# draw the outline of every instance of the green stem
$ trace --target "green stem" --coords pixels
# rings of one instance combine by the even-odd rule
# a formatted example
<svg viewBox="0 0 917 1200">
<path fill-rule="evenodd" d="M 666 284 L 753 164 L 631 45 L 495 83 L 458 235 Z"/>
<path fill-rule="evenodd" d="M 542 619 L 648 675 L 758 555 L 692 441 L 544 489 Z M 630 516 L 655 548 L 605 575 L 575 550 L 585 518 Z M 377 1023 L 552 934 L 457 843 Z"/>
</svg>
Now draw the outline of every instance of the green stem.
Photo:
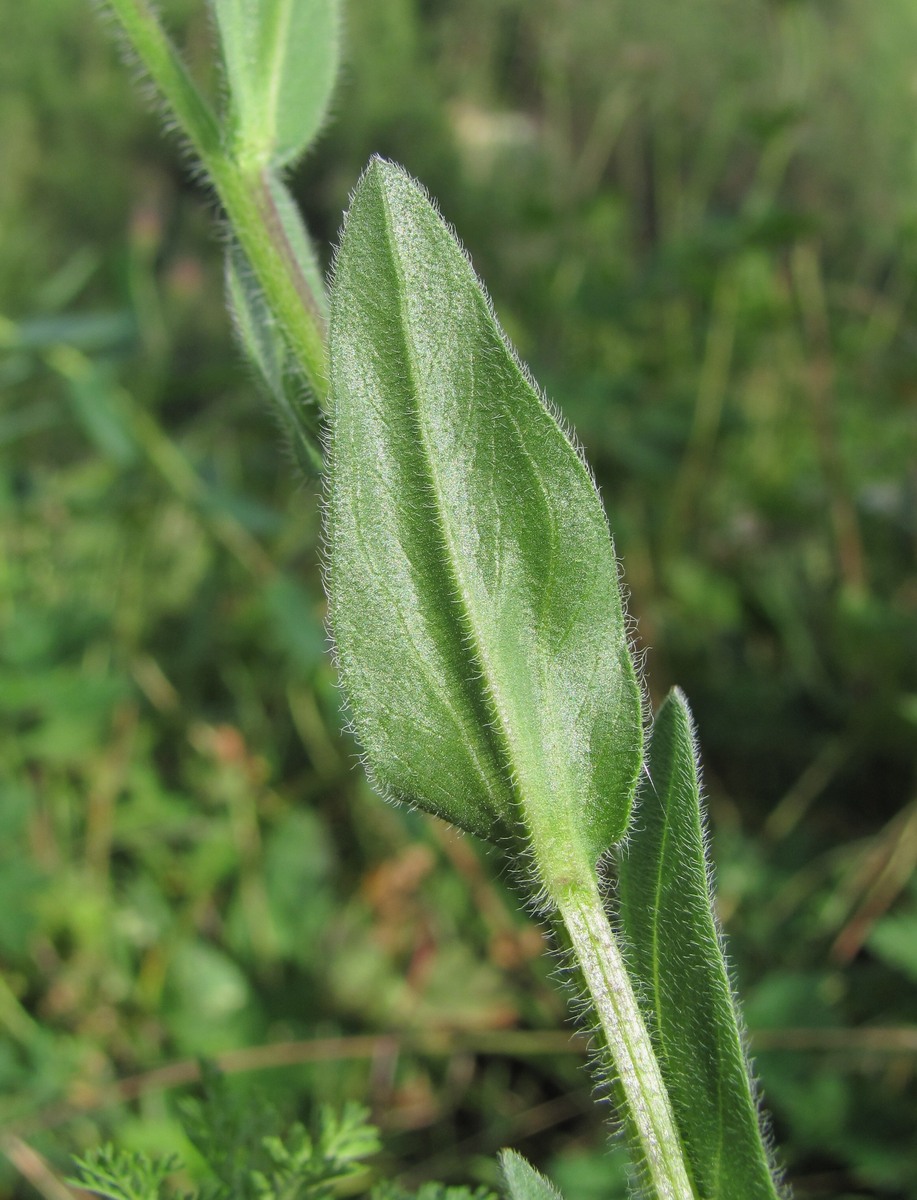
<svg viewBox="0 0 917 1200">
<path fill-rule="evenodd" d="M 276 213 L 266 169 L 245 171 L 226 150 L 219 122 L 190 77 L 182 61 L 145 0 L 107 0 L 112 11 L 141 62 L 166 101 L 194 149 L 213 184 L 235 234 L 281 327 L 316 399 L 322 404 L 327 396 L 327 371 L 323 322 L 318 307 Z"/>
<path fill-rule="evenodd" d="M 559 910 L 600 1023 L 627 1111 L 623 1115 L 633 1128 L 654 1196 L 661 1200 L 697 1200 L 689 1179 L 680 1138 L 663 1078 L 622 957 L 607 917 L 594 873 L 587 880 L 569 884 L 557 894 Z"/>
</svg>

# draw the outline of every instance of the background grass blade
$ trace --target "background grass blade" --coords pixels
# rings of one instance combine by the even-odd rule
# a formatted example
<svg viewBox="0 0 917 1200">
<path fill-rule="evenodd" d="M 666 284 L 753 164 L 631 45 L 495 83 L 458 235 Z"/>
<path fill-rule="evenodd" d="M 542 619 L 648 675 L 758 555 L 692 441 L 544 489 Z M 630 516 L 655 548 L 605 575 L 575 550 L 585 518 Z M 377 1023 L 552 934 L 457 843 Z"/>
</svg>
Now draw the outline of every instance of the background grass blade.
<svg viewBox="0 0 917 1200">
<path fill-rule="evenodd" d="M 656 1048 L 698 1194 L 708 1200 L 772 1200 L 779 1195 L 762 1135 L 753 1086 L 743 1048 L 739 1017 L 727 973 L 711 901 L 711 887 L 700 807 L 698 772 L 691 715 L 683 695 L 676 688 L 656 716 L 649 753 L 649 773 L 630 840 L 620 859 L 620 917 L 629 945 L 630 971 L 639 981 Z"/>
</svg>

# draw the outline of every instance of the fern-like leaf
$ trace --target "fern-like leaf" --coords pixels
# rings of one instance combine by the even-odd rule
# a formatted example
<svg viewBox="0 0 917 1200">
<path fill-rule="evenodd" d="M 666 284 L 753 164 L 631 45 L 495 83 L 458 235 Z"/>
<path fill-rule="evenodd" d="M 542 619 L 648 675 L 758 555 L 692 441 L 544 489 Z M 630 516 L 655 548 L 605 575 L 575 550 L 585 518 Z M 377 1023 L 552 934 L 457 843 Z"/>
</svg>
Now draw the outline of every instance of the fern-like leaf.
<svg viewBox="0 0 917 1200">
<path fill-rule="evenodd" d="M 71 1185 L 109 1200 L 160 1200 L 163 1186 L 169 1175 L 181 1167 L 180 1160 L 175 1156 L 151 1158 L 141 1153 L 104 1145 L 75 1160 L 76 1176 L 68 1180 Z"/>
</svg>

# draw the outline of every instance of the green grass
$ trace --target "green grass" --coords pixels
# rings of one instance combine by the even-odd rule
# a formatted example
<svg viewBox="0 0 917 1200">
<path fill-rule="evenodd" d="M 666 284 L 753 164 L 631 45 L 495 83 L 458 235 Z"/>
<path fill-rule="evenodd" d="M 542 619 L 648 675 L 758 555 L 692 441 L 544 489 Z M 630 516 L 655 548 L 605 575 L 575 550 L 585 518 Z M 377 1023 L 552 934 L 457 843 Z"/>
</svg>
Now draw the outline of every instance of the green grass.
<svg viewBox="0 0 917 1200">
<path fill-rule="evenodd" d="M 539 934 L 520 922 L 476 847 L 417 816 L 379 806 L 360 779 L 324 646 L 315 485 L 298 482 L 280 437 L 230 343 L 209 202 L 140 100 L 103 29 L 82 6 L 48 0 L 0 15 L 0 220 L 0 723 L 0 1123 L 67 1175 L 70 1155 L 109 1137 L 148 1150 L 172 1146 L 177 1127 L 168 1094 L 145 1075 L 127 1101 L 112 1102 L 114 1081 L 178 1061 L 275 1042 L 403 1033 L 404 1046 L 326 1043 L 327 1061 L 240 1072 L 295 1117 L 350 1098 L 371 1103 L 395 1169 L 493 1185 L 485 1159 L 508 1142 L 551 1171 L 570 1197 L 613 1194 L 579 1050 L 555 1051 L 562 1010 L 539 961 Z M 512 338 L 577 429 L 597 470 L 658 692 L 679 680 L 702 728 L 721 900 L 764 1089 L 799 1197 L 917 1197 L 914 964 L 906 933 L 917 914 L 914 740 L 917 721 L 917 481 L 913 471 L 917 366 L 917 163 L 913 151 L 915 20 L 911 5 L 702 3 L 680 24 L 669 4 L 476 0 L 427 6 L 351 4 L 346 73 L 329 130 L 296 186 L 327 254 L 348 192 L 370 151 L 393 155 L 432 189 L 473 255 Z M 201 5 L 170 4 L 175 28 L 202 76 L 211 40 Z M 34 1196 L 5 1145 L 0 1196 Z"/>
</svg>

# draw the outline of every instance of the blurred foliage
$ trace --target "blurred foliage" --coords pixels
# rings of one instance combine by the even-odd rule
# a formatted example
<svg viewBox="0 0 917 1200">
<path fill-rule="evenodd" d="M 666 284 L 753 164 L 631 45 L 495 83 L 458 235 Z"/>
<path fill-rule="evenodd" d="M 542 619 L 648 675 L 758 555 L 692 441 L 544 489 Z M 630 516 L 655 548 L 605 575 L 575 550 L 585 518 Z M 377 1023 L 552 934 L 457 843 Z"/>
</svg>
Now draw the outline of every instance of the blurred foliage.
<svg viewBox="0 0 917 1200">
<path fill-rule="evenodd" d="M 574 1198 L 623 1196 L 627 1172 L 620 1147 L 609 1154 L 577 1048 L 557 1049 L 563 1009 L 541 957 L 542 940 L 472 843 L 370 796 L 343 726 L 323 632 L 315 485 L 302 483 L 231 343 L 211 201 L 142 101 L 90 6 L 66 0 L 0 7 L 0 387 L 0 1196 L 27 1197 L 74 1154 L 108 1139 L 149 1154 L 185 1145 L 166 1086 L 192 1078 L 194 1055 L 223 1055 L 227 1069 L 257 1072 L 292 1118 L 349 1099 L 368 1103 L 406 1188 L 432 1176 L 494 1187 L 492 1152 L 516 1145 Z M 917 11 L 908 0 L 697 0 L 688 8 L 650 0 L 349 0 L 345 75 L 327 134 L 294 183 L 327 256 L 349 191 L 371 151 L 397 157 L 437 195 L 487 282 L 507 331 L 580 434 L 604 492 L 657 698 L 676 680 L 692 700 L 703 745 L 723 916 L 774 1130 L 799 1197 L 917 1197 L 917 786 L 917 141 Z M 211 89 L 212 30 L 199 0 L 174 0 L 165 10 L 200 79 Z"/>
<path fill-rule="evenodd" d="M 277 1115 L 263 1097 L 254 1103 L 234 1094 L 219 1071 L 206 1061 L 201 1064 L 201 1096 L 185 1099 L 180 1111 L 181 1125 L 196 1150 L 203 1177 L 196 1192 L 178 1194 L 168 1183 L 181 1173 L 186 1180 L 192 1173 L 178 1156 L 158 1158 L 105 1145 L 76 1160 L 77 1176 L 68 1182 L 105 1200 L 157 1200 L 162 1195 L 184 1194 L 205 1200 L 329 1200 L 345 1182 L 349 1190 L 355 1178 L 368 1176 L 364 1161 L 380 1149 L 377 1129 L 369 1123 L 369 1111 L 351 1102 L 338 1114 L 323 1106 L 310 1132 L 299 1123 L 281 1133 Z M 455 1200 L 471 1200 L 467 1195 Z"/>
</svg>

